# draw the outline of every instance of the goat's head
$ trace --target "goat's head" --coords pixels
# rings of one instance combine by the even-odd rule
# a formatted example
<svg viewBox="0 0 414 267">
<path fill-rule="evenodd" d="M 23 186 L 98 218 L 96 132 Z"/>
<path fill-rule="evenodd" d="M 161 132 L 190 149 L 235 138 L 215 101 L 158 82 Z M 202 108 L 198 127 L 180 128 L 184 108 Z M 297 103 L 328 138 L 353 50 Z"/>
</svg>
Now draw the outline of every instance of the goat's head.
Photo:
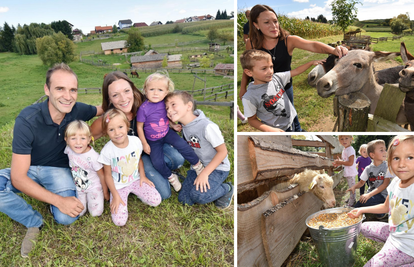
<svg viewBox="0 0 414 267">
<path fill-rule="evenodd" d="M 330 176 L 325 173 L 321 174 L 317 174 L 313 179 L 310 185 L 309 186 L 309 190 L 316 196 L 323 201 L 324 201 L 324 207 L 334 207 L 336 203 L 336 202 L 333 190 L 333 180 Z"/>
</svg>

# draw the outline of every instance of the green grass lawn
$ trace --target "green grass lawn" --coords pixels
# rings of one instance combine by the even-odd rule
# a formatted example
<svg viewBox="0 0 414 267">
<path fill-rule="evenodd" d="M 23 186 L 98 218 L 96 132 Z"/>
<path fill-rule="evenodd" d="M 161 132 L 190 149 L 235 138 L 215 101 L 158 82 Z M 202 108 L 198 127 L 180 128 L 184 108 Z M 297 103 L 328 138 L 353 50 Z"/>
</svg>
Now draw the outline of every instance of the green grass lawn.
<svg viewBox="0 0 414 267">
<path fill-rule="evenodd" d="M 26 196 L 23 196 L 33 208 L 39 211 L 44 217 L 45 226 L 33 251 L 27 260 L 20 257 L 20 246 L 26 231 L 25 227 L 0 213 L 0 255 L 0 266 L 213 266 L 234 266 L 234 212 L 233 205 L 226 211 L 218 210 L 213 204 L 189 206 L 184 206 L 177 201 L 177 193 L 173 192 L 171 198 L 164 201 L 156 208 L 147 206 L 131 195 L 128 200 L 129 218 L 125 227 L 117 227 L 112 223 L 109 210 L 109 204 L 105 202 L 105 210 L 102 216 L 97 218 L 86 215 L 70 226 L 56 225 L 45 204 Z M 14 119 L 24 107 L 31 104 L 44 95 L 45 75 L 48 67 L 42 65 L 38 56 L 22 56 L 12 53 L 0 53 L 0 81 L 2 85 L 0 89 L 2 96 L 0 100 L 0 168 L 9 167 L 11 162 L 11 148 Z M 229 107 L 209 106 L 199 106 L 211 120 L 219 125 L 225 139 L 232 170 L 234 160 L 234 121 L 229 119 Z M 92 87 L 102 87 L 103 76 L 112 70 L 106 68 L 96 67 L 76 61 L 69 64 L 78 76 L 79 88 Z M 194 82 L 193 73 L 179 74 L 170 74 L 177 90 L 191 90 Z M 206 87 L 211 87 L 234 82 L 211 74 L 198 74 L 207 81 Z M 96 93 L 86 95 L 79 93 L 78 101 L 96 105 L 101 103 L 101 95 Z M 138 88 L 142 88 L 145 78 L 151 73 L 140 73 L 140 79 L 132 78 Z M 107 140 L 101 139 L 95 143 L 95 150 L 99 152 Z M 204 82 L 195 80 L 195 90 L 203 88 Z M 189 167 L 187 162 L 180 171 L 184 177 Z M 226 181 L 234 182 L 234 175 L 232 171 Z M 82 44 L 86 50 L 90 49 L 92 42 Z M 232 93 L 229 99 L 219 101 L 232 101 Z"/>
</svg>

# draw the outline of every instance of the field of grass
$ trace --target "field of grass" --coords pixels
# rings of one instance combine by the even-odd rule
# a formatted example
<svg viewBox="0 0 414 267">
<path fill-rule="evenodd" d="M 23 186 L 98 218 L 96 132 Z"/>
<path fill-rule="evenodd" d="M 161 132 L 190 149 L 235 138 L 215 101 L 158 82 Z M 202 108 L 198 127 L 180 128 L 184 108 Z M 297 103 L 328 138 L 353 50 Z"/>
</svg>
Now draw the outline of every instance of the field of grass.
<svg viewBox="0 0 414 267">
<path fill-rule="evenodd" d="M 307 80 L 307 76 L 312 68 L 301 74 L 293 78 L 294 102 L 302 128 L 308 131 L 322 131 L 314 126 L 317 125 L 327 118 L 336 119 L 333 116 L 333 96 L 326 98 L 321 98 L 317 93 L 316 89 L 308 85 Z M 407 47 L 408 51 L 414 51 L 414 36 L 403 36 L 400 40 L 381 42 L 372 45 L 373 51 L 386 51 L 399 52 L 400 47 L 400 43 L 404 41 Z M 296 49 L 293 51 L 292 64 L 292 69 L 293 69 L 309 61 L 319 59 L 324 59 L 328 55 L 317 54 L 302 50 Z M 339 35 L 316 39 L 309 39 L 327 43 L 335 42 L 342 39 L 344 35 Z M 247 124 L 241 124 L 240 120 L 238 121 L 237 131 L 241 132 L 250 131 L 257 131 Z M 238 87 L 238 91 L 240 88 L 240 84 L 242 72 L 240 61 L 237 60 L 238 67 L 237 71 Z M 363 35 L 370 35 L 374 37 L 381 37 L 392 36 L 390 33 L 375 33 L 367 32 Z M 243 112 L 242 104 L 238 97 L 238 105 Z M 402 62 L 399 56 L 394 60 Z M 238 50 L 239 57 L 243 51 Z"/>
<path fill-rule="evenodd" d="M 27 229 L 0 213 L 0 255 L 0 266 L 181 266 L 234 266 L 234 212 L 233 205 L 226 211 L 218 210 L 213 204 L 189 206 L 184 206 L 177 201 L 177 193 L 173 192 L 171 198 L 164 201 L 156 208 L 146 206 L 133 195 L 128 199 L 129 218 L 125 227 L 117 227 L 112 222 L 109 210 L 109 204 L 105 202 L 105 210 L 102 216 L 97 218 L 86 215 L 70 226 L 57 225 L 48 211 L 48 205 L 23 195 L 24 199 L 44 216 L 45 225 L 33 251 L 27 260 L 20 257 L 20 246 Z M 48 67 L 43 66 L 38 56 L 21 56 L 11 53 L 0 53 L 0 77 L 2 97 L 0 101 L 0 168 L 10 167 L 12 135 L 14 120 L 22 108 L 31 104 L 44 95 L 43 85 Z M 234 160 L 234 122 L 229 119 L 229 107 L 200 106 L 206 116 L 219 125 L 225 139 L 232 170 Z M 79 88 L 92 87 L 102 87 L 103 75 L 111 70 L 97 67 L 77 61 L 69 64 L 78 76 Z M 191 74 L 170 74 L 177 90 L 191 90 L 195 77 Z M 199 74 L 207 80 L 207 87 L 230 83 L 233 81 L 209 74 Z M 101 94 L 79 94 L 78 101 L 96 105 L 101 104 Z M 141 79 L 133 78 L 138 88 L 141 88 L 145 79 L 150 73 L 140 73 Z M 81 43 L 82 49 L 89 50 L 100 41 Z M 103 138 L 95 143 L 95 150 L 99 152 L 107 140 Z M 179 171 L 184 177 L 189 167 L 188 163 Z M 195 83 L 195 89 L 201 89 L 205 84 L 198 80 Z M 226 180 L 234 183 L 234 175 L 232 171 Z"/>
</svg>

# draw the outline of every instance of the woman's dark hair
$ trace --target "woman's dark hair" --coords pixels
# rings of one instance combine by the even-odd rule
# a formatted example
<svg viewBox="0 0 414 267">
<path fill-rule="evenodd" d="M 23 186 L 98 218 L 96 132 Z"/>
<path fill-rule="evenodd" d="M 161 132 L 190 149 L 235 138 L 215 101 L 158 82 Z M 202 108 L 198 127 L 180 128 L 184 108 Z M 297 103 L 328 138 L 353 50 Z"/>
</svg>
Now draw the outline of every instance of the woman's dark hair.
<svg viewBox="0 0 414 267">
<path fill-rule="evenodd" d="M 266 5 L 262 5 L 258 4 L 253 7 L 250 12 L 250 16 L 249 25 L 250 28 L 249 37 L 253 45 L 252 49 L 253 48 L 258 49 L 263 48 L 263 43 L 264 37 L 262 32 L 255 27 L 253 23 L 258 23 L 258 18 L 261 13 L 267 11 L 273 12 L 277 19 L 277 15 L 275 11 L 270 7 Z M 280 40 L 284 40 L 289 34 L 286 30 L 282 29 L 279 22 L 279 38 Z"/>
<path fill-rule="evenodd" d="M 108 89 L 110 84 L 111 84 L 115 81 L 122 79 L 128 82 L 132 88 L 134 97 L 134 101 L 131 112 L 132 112 L 133 116 L 136 116 L 137 111 L 140 106 L 143 102 L 144 98 L 143 94 L 140 92 L 134 84 L 125 73 L 119 71 L 116 71 L 109 73 L 104 76 L 104 80 L 102 88 L 102 97 L 103 95 L 102 106 L 103 110 L 106 111 L 112 107 L 112 105 L 109 100 L 109 94 Z"/>
</svg>

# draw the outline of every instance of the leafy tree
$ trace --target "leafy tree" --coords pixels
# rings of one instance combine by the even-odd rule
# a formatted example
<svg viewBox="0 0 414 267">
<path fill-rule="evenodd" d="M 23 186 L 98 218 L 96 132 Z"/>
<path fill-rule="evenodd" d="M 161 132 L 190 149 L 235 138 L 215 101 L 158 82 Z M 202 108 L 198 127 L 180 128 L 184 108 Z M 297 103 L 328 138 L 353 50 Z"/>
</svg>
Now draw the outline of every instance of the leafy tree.
<svg viewBox="0 0 414 267">
<path fill-rule="evenodd" d="M 13 50 L 13 44 L 15 35 L 15 31 L 14 27 L 11 28 L 7 23 L 6 21 L 4 24 L 3 30 L 1 33 L 0 40 L 4 51 L 7 51 L 12 52 Z"/>
<path fill-rule="evenodd" d="M 226 45 L 226 42 L 230 42 L 234 41 L 234 35 L 232 33 L 224 32 L 220 34 L 218 34 L 218 38 L 222 40 L 223 41 L 223 45 Z"/>
<path fill-rule="evenodd" d="M 403 30 L 407 29 L 410 27 L 406 24 L 405 24 L 403 19 L 395 18 L 397 19 L 392 19 L 390 23 L 391 29 L 393 33 L 399 34 L 403 32 Z"/>
<path fill-rule="evenodd" d="M 172 32 L 174 33 L 178 33 L 182 31 L 181 27 L 177 24 L 176 25 L 173 30 Z"/>
<path fill-rule="evenodd" d="M 310 19 L 308 15 L 305 19 L 306 20 L 310 20 Z"/>
<path fill-rule="evenodd" d="M 224 19 L 228 19 L 226 10 L 224 10 L 224 12 L 222 14 L 221 18 Z"/>
<path fill-rule="evenodd" d="M 64 63 L 68 64 L 75 59 L 75 46 L 73 42 L 61 32 L 52 34 L 51 36 L 45 36 L 41 38 L 36 39 L 36 46 L 38 54 L 44 65 L 52 66 L 56 63 L 64 62 Z"/>
<path fill-rule="evenodd" d="M 321 14 L 317 17 L 317 21 L 323 23 L 327 23 L 327 19 Z"/>
<path fill-rule="evenodd" d="M 386 147 L 388 147 L 388 145 L 394 136 L 388 135 L 357 135 L 359 136 L 354 136 L 354 142 L 352 145 L 356 152 L 358 153 L 359 149 L 362 144 L 367 144 L 371 141 L 375 140 L 380 139 L 385 141 Z"/>
<path fill-rule="evenodd" d="M 210 29 L 207 36 L 210 41 L 212 42 L 219 37 L 219 35 L 217 29 L 218 28 L 213 27 L 211 28 Z"/>
<path fill-rule="evenodd" d="M 65 20 L 61 21 L 55 21 L 51 23 L 51 26 L 53 30 L 57 33 L 60 31 L 61 32 L 65 35 L 71 40 L 73 40 L 72 29 L 72 28 L 69 23 Z"/>
<path fill-rule="evenodd" d="M 144 44 L 144 39 L 141 34 L 141 33 L 138 28 L 132 28 L 128 31 L 128 35 L 127 42 L 128 52 L 136 52 L 144 50 L 145 45 Z"/>
<path fill-rule="evenodd" d="M 209 68 L 211 65 L 211 57 L 207 56 L 205 56 L 199 59 L 200 65 L 200 67 L 205 68 Z M 213 56 L 214 58 L 214 55 Z"/>
<path fill-rule="evenodd" d="M 35 23 L 31 23 L 30 25 L 24 25 L 23 27 L 19 26 L 16 32 L 15 39 L 14 44 L 15 42 L 15 48 L 16 52 L 22 55 L 29 55 L 37 53 L 36 40 L 38 38 L 43 37 L 47 35 L 53 35 L 54 31 L 51 26 L 43 23 L 39 24 Z"/>
<path fill-rule="evenodd" d="M 335 0 L 331 3 L 332 9 L 332 15 L 334 23 L 342 29 L 342 30 L 344 34 L 348 26 L 352 24 L 353 22 L 357 17 L 357 11 L 356 4 L 361 3 L 357 0 Z"/>
<path fill-rule="evenodd" d="M 171 21 L 167 21 L 166 24 L 173 24 L 175 22 Z"/>
<path fill-rule="evenodd" d="M 118 29 L 116 25 L 113 25 L 112 30 L 113 33 L 118 33 Z"/>
</svg>

